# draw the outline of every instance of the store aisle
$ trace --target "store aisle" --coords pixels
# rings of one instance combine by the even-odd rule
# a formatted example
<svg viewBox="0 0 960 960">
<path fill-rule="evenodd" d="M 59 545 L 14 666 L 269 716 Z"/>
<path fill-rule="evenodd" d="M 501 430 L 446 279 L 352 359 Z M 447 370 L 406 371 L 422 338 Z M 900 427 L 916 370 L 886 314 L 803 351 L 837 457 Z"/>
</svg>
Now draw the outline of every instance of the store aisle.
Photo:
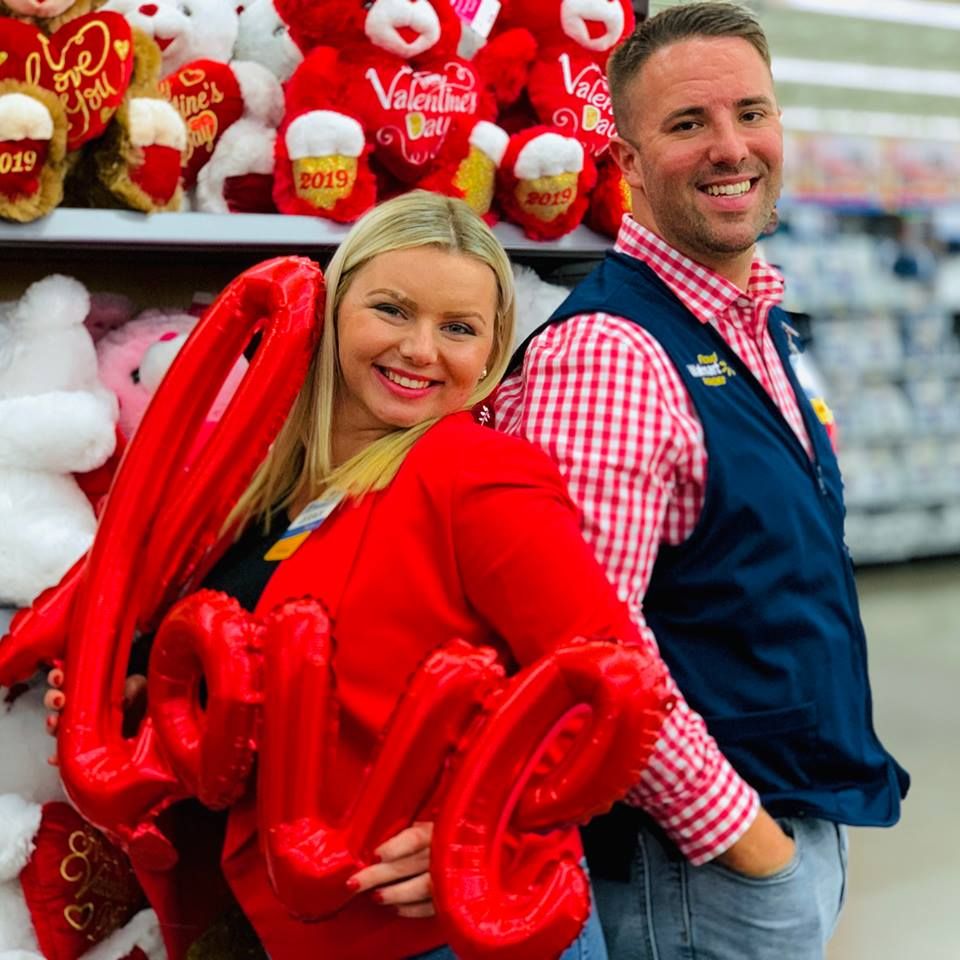
<svg viewBox="0 0 960 960">
<path fill-rule="evenodd" d="M 888 747 L 912 773 L 913 783 L 900 825 L 892 831 L 856 830 L 851 835 L 850 896 L 830 953 L 830 960 L 960 960 L 960 560 L 907 567 L 864 571 L 858 576 L 865 624 L 868 632 L 877 730 Z"/>
</svg>

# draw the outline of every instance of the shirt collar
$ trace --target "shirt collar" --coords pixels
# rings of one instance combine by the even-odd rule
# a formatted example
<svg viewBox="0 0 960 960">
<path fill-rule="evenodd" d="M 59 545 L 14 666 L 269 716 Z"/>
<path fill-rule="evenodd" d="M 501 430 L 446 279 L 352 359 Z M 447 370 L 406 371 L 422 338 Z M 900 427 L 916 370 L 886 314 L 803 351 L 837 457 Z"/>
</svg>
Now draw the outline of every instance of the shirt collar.
<svg viewBox="0 0 960 960">
<path fill-rule="evenodd" d="M 650 267 L 697 319 L 706 324 L 727 311 L 735 304 L 751 308 L 749 313 L 754 314 L 760 303 L 779 304 L 784 297 L 784 282 L 781 274 L 758 255 L 754 256 L 746 294 L 731 281 L 686 256 L 629 216 L 625 215 L 614 247 L 615 251 L 640 260 Z"/>
</svg>

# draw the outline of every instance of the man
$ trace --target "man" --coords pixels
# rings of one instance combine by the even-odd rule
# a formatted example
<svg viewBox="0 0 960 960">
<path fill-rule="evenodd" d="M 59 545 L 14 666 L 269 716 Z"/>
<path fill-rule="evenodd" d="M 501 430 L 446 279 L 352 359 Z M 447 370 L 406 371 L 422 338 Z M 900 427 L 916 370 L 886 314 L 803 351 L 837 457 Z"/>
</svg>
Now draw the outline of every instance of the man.
<svg viewBox="0 0 960 960">
<path fill-rule="evenodd" d="M 584 529 L 649 643 L 658 645 L 683 696 L 649 770 L 629 801 L 640 810 L 614 816 L 592 858 L 598 906 L 613 960 L 819 960 L 839 915 L 845 877 L 846 825 L 891 825 L 909 780 L 873 732 L 863 633 L 843 530 L 841 482 L 830 444 L 791 370 L 792 332 L 781 309 L 783 279 L 756 255 L 755 241 L 772 217 L 781 185 L 782 135 L 765 34 L 748 10 L 718 1 L 673 7 L 644 22 L 610 59 L 609 78 L 618 131 L 611 148 L 631 190 L 633 215 L 625 219 L 613 251 L 519 352 L 497 398 L 499 425 L 542 446 L 557 460 L 584 515 Z M 630 857 L 618 879 L 610 855 L 625 847 Z"/>
</svg>

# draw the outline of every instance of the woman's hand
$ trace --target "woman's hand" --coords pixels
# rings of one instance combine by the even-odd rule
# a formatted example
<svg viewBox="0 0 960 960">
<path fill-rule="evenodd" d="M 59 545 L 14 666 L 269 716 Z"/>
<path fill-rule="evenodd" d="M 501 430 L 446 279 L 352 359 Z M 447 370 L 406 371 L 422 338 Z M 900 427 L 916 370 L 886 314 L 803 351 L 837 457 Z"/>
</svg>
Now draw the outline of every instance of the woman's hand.
<svg viewBox="0 0 960 960">
<path fill-rule="evenodd" d="M 354 874 L 347 883 L 354 892 L 373 890 L 372 896 L 378 903 L 393 907 L 399 916 L 411 918 L 431 917 L 435 915 L 429 866 L 433 823 L 418 822 L 386 841 L 374 851 L 380 861 Z"/>
<path fill-rule="evenodd" d="M 136 732 L 145 714 L 147 702 L 146 697 L 146 676 L 139 674 L 135 674 L 128 677 L 125 683 L 123 705 L 124 715 L 123 732 L 124 736 L 131 736 Z M 60 716 L 66 701 L 62 688 L 64 683 L 64 672 L 61 667 L 56 666 L 49 671 L 47 679 L 51 688 L 44 696 L 44 706 L 49 712 L 46 722 L 47 731 L 56 738 Z M 57 765 L 57 757 L 55 753 L 48 758 L 49 763 Z"/>
</svg>

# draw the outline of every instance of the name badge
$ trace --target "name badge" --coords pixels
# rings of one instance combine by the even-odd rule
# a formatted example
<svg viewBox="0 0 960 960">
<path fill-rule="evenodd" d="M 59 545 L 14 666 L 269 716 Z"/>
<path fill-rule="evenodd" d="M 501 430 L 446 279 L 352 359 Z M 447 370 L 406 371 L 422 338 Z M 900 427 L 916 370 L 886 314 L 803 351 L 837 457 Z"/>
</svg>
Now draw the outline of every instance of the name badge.
<svg viewBox="0 0 960 960">
<path fill-rule="evenodd" d="M 324 495 L 312 501 L 293 519 L 285 532 L 270 548 L 264 556 L 266 561 L 280 561 L 292 556 L 313 531 L 325 521 L 340 503 L 344 495 L 342 491 L 336 491 Z"/>
</svg>

